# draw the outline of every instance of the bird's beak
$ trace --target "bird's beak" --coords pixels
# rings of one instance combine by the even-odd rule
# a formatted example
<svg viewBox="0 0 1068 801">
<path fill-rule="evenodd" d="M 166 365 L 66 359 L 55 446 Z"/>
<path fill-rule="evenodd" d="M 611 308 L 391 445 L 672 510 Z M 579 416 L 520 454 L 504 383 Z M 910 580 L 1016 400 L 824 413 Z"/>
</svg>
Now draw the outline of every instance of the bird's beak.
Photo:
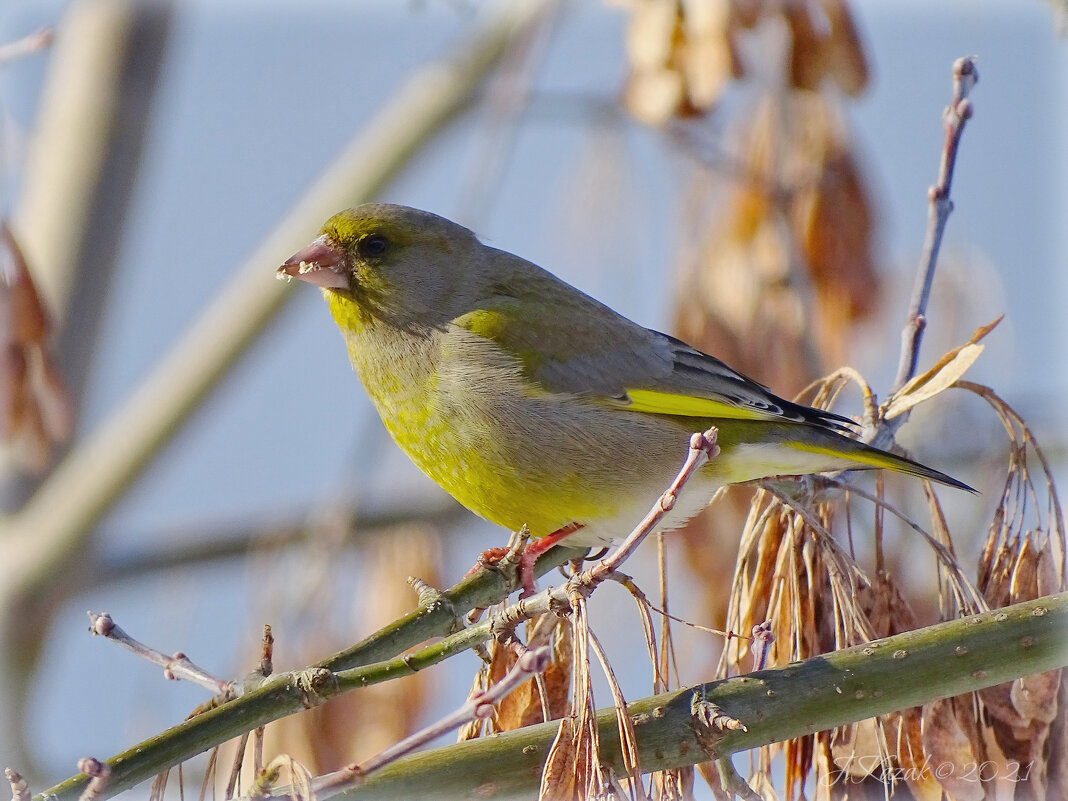
<svg viewBox="0 0 1068 801">
<path fill-rule="evenodd" d="M 275 273 L 280 280 L 288 280 L 295 278 L 323 288 L 332 289 L 349 289 L 351 279 L 349 265 L 343 251 L 324 235 L 314 240 L 311 244 L 288 259 Z"/>
</svg>

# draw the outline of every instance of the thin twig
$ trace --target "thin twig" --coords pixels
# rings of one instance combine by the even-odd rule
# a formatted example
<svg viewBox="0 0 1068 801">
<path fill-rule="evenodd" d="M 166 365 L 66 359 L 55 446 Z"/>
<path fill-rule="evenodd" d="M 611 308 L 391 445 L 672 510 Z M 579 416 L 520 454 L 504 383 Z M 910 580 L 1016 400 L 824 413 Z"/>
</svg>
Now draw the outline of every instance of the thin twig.
<svg viewBox="0 0 1068 801">
<path fill-rule="evenodd" d="M 240 738 L 234 753 L 231 769 L 225 790 L 225 798 L 229 799 L 234 798 L 237 790 L 241 775 L 241 770 L 250 734 L 249 732 L 245 732 Z"/>
<path fill-rule="evenodd" d="M 616 550 L 602 560 L 598 564 L 581 575 L 587 581 L 599 583 L 616 571 L 641 543 L 656 527 L 667 513 L 673 509 L 679 493 L 687 481 L 706 463 L 720 454 L 717 442 L 717 429 L 713 427 L 702 433 L 694 433 L 691 437 L 687 456 L 683 466 L 669 487 L 641 521 Z"/>
<path fill-rule="evenodd" d="M 893 515 L 912 530 L 921 535 L 946 571 L 955 589 L 961 609 L 970 614 L 985 610 L 987 605 L 982 596 L 974 586 L 952 551 L 946 544 L 941 542 L 906 514 L 898 509 L 879 494 L 872 494 L 857 486 L 833 477 L 827 477 L 827 481 L 871 502 L 877 510 L 883 510 Z"/>
<path fill-rule="evenodd" d="M 88 611 L 91 623 L 90 632 L 95 635 L 103 636 L 137 655 L 164 668 L 166 679 L 183 679 L 204 687 L 216 695 L 227 696 L 233 692 L 233 683 L 215 678 L 194 664 L 181 652 L 169 655 L 148 646 L 131 637 L 120 627 L 116 625 L 108 613 L 98 614 Z"/>
<path fill-rule="evenodd" d="M 0 66 L 4 66 L 9 62 L 26 55 L 40 51 L 50 46 L 54 37 L 53 29 L 46 27 L 13 41 L 0 45 Z"/>
<path fill-rule="evenodd" d="M 775 638 L 768 621 L 763 621 L 752 628 L 752 645 L 750 649 L 753 661 L 752 670 L 756 671 L 763 670 L 766 666 L 769 646 L 774 642 Z"/>
<path fill-rule="evenodd" d="M 730 794 L 731 798 L 738 797 L 746 801 L 762 801 L 761 796 L 754 791 L 745 780 L 737 772 L 729 756 L 715 760 L 715 765 L 720 778 L 722 789 Z"/>
<path fill-rule="evenodd" d="M 30 801 L 31 797 L 28 783 L 23 776 L 11 768 L 5 768 L 5 776 L 9 784 L 12 794 L 11 801 Z"/>
<path fill-rule="evenodd" d="M 891 394 L 905 385 L 915 375 L 922 335 L 926 325 L 926 308 L 930 293 L 938 256 L 947 220 L 953 209 L 950 193 L 954 167 L 961 137 L 967 120 L 972 116 L 973 108 L 968 96 L 978 79 L 975 57 L 959 58 L 953 65 L 953 94 L 951 102 L 943 112 L 945 135 L 938 179 L 928 192 L 929 206 L 926 236 L 906 324 L 902 334 L 902 348 L 897 375 L 891 388 Z M 895 430 L 900 422 L 892 425 Z"/>
<path fill-rule="evenodd" d="M 111 777 L 111 765 L 91 757 L 86 757 L 78 761 L 78 769 L 83 774 L 90 777 L 90 781 L 78 801 L 96 801 L 106 789 Z"/>
<path fill-rule="evenodd" d="M 617 548 L 593 567 L 571 577 L 563 588 L 549 588 L 536 595 L 520 599 L 494 615 L 490 622 L 492 635 L 500 642 L 508 643 L 517 641 L 514 631 L 521 622 L 549 612 L 562 612 L 571 608 L 570 593 L 577 591 L 588 596 L 596 586 L 611 578 L 620 578 L 618 569 L 675 505 L 678 495 L 692 476 L 707 462 L 718 455 L 717 429 L 713 427 L 702 433 L 695 433 L 691 436 L 689 449 L 683 465 L 669 487 L 657 500 L 646 515 Z"/>
<path fill-rule="evenodd" d="M 536 675 L 542 674 L 551 662 L 551 649 L 548 645 L 534 649 L 526 650 L 502 679 L 488 689 L 474 693 L 462 706 L 433 724 L 407 737 L 367 760 L 362 765 L 354 763 L 342 769 L 320 777 L 313 783 L 317 797 L 325 798 L 361 782 L 363 778 L 437 738 L 475 719 L 485 719 L 495 714 L 495 705 L 514 690 Z"/>
<path fill-rule="evenodd" d="M 315 538 L 316 522 L 310 521 L 306 511 L 274 515 L 273 519 L 256 519 L 229 524 L 215 520 L 191 521 L 182 528 L 197 531 L 196 537 L 178 538 L 169 528 L 142 531 L 136 540 L 149 544 L 144 547 L 96 557 L 91 569 L 78 574 L 98 585 L 119 581 L 129 581 L 171 570 L 183 570 L 205 564 L 247 556 L 250 550 L 268 554 Z M 424 507 L 376 512 L 357 512 L 356 508 L 340 507 L 331 510 L 331 514 L 353 522 L 344 535 L 343 544 L 358 544 L 382 535 L 390 528 L 433 520 L 436 524 L 447 527 L 469 518 L 469 513 L 450 499 Z M 71 580 L 76 583 L 80 576 L 72 576 Z"/>
</svg>

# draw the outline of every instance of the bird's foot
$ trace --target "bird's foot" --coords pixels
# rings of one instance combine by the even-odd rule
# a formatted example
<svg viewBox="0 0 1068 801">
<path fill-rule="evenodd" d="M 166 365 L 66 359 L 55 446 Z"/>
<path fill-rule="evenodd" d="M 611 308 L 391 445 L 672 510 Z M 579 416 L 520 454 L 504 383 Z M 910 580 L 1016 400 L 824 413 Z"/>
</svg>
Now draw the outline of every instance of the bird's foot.
<svg viewBox="0 0 1068 801">
<path fill-rule="evenodd" d="M 572 523 L 525 545 L 520 552 L 518 564 L 518 576 L 522 591 L 519 598 L 526 598 L 536 594 L 537 590 L 534 574 L 534 570 L 537 559 L 548 550 L 582 527 L 582 524 Z M 487 549 L 480 554 L 474 566 L 467 572 L 466 577 L 483 567 L 499 566 L 515 553 L 514 545 L 510 547 L 498 547 Z"/>
<path fill-rule="evenodd" d="M 536 560 L 543 550 L 537 548 L 541 541 L 527 544 L 523 549 L 519 557 L 518 566 L 518 574 L 523 590 L 520 598 L 526 598 L 536 593 L 536 586 L 533 571 Z M 508 561 L 508 557 L 512 554 L 512 548 L 506 547 L 495 547 L 484 550 L 478 557 L 475 564 L 466 572 L 465 577 L 469 577 L 481 568 L 498 568 Z"/>
<path fill-rule="evenodd" d="M 479 554 L 474 565 L 465 573 L 465 578 L 470 576 L 481 568 L 486 567 L 495 566 L 512 550 L 508 547 L 493 547 L 485 550 Z"/>
</svg>

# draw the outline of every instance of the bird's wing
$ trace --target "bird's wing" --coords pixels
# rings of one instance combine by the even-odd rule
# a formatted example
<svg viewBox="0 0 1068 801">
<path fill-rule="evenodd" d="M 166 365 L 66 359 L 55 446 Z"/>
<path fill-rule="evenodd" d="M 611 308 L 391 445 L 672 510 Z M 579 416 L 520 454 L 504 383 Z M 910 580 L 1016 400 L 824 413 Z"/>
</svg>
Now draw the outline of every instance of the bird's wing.
<svg viewBox="0 0 1068 801">
<path fill-rule="evenodd" d="M 773 394 L 769 389 L 738 372 L 720 360 L 702 352 L 675 338 L 653 331 L 647 333 L 667 343 L 670 350 L 671 368 L 667 377 L 653 385 L 627 385 L 626 392 L 632 410 L 688 416 L 803 422 L 846 432 L 851 431 L 855 424 L 849 419 L 824 410 L 815 409 L 788 401 Z"/>
<path fill-rule="evenodd" d="M 500 293 L 482 300 L 476 309 L 453 321 L 458 327 L 489 339 L 516 360 L 526 377 L 546 391 L 593 397 L 632 411 L 693 417 L 805 422 L 838 431 L 848 431 L 852 422 L 833 413 L 812 409 L 785 400 L 716 359 L 672 337 L 642 327 L 568 286 L 569 293 L 532 293 L 523 297 Z"/>
</svg>

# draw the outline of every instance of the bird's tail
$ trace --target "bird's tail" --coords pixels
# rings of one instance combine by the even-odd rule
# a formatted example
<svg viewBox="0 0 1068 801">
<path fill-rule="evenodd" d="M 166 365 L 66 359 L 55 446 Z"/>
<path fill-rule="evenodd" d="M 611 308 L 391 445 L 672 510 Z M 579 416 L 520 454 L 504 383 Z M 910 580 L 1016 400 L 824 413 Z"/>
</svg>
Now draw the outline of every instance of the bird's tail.
<svg viewBox="0 0 1068 801">
<path fill-rule="evenodd" d="M 831 434 L 837 441 L 831 444 L 800 442 L 791 442 L 792 446 L 807 452 L 835 456 L 855 463 L 854 469 L 886 469 L 927 479 L 941 484 L 977 494 L 977 490 L 966 484 L 944 473 L 902 456 L 896 455 L 843 436 Z"/>
</svg>

